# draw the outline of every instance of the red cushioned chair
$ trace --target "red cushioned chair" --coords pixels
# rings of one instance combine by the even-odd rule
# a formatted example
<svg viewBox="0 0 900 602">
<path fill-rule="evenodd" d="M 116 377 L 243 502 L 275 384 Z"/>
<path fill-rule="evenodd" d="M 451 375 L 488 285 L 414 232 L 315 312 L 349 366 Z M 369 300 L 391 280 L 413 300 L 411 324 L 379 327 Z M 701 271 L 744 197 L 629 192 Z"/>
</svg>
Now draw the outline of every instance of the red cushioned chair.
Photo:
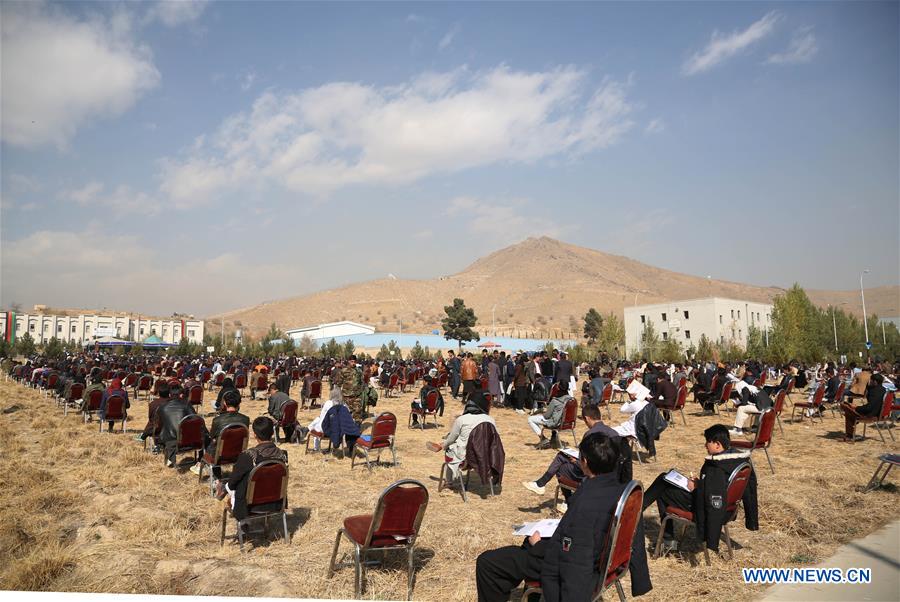
<svg viewBox="0 0 900 602">
<path fill-rule="evenodd" d="M 726 382 L 722 389 L 719 399 L 714 403 L 713 407 L 716 413 L 719 414 L 719 406 L 722 405 L 727 409 L 729 409 L 727 402 L 730 400 L 731 394 L 733 390 L 734 384 L 731 380 L 730 382 Z"/>
<path fill-rule="evenodd" d="M 131 387 L 134 388 L 139 378 L 140 374 L 135 372 L 130 372 L 132 373 L 127 374 L 125 378 L 122 383 L 123 388 L 127 388 Z"/>
<path fill-rule="evenodd" d="M 307 400 L 309 403 L 309 408 L 312 409 L 315 407 L 317 400 L 321 400 L 322 382 L 319 380 L 314 380 L 310 382 L 310 387 L 309 394 Z"/>
<path fill-rule="evenodd" d="M 226 377 L 226 373 L 218 372 L 215 376 L 211 384 L 211 390 L 212 386 L 219 387 L 223 385 L 224 380 Z"/>
<path fill-rule="evenodd" d="M 614 584 L 620 601 L 625 602 L 625 593 L 620 580 L 627 574 L 632 552 L 632 544 L 638 524 L 641 518 L 643 497 L 643 490 L 641 482 L 632 480 L 626 487 L 621 496 L 611 519 L 604 547 L 598 559 L 598 572 L 602 577 L 591 597 L 592 602 L 602 601 L 603 593 Z M 526 602 L 532 594 L 542 594 L 540 581 L 526 581 L 521 601 Z"/>
<path fill-rule="evenodd" d="M 428 502 L 429 496 L 427 489 L 422 483 L 409 479 L 403 479 L 387 487 L 380 495 L 373 514 L 352 516 L 344 519 L 342 528 L 338 530 L 326 578 L 332 578 L 337 567 L 336 560 L 342 534 L 354 545 L 355 596 L 360 597 L 365 589 L 366 573 L 366 559 L 372 551 L 405 550 L 408 557 L 408 576 L 407 599 L 411 599 L 415 574 L 414 569 L 414 547 Z"/>
<path fill-rule="evenodd" d="M 314 436 L 320 440 L 320 450 L 322 453 L 326 453 L 330 452 L 332 448 L 332 444 L 330 439 L 323 434 L 325 433 L 315 430 L 310 430 L 306 437 L 305 450 L 304 454 L 308 454 L 310 449 L 310 444 Z M 326 449 L 322 448 L 322 442 L 327 442 L 328 448 Z M 360 442 L 357 439 L 357 444 Z"/>
<path fill-rule="evenodd" d="M 890 428 L 890 416 L 893 409 L 894 393 L 888 390 L 883 399 L 881 412 L 877 416 L 859 418 L 857 422 L 863 424 L 863 439 L 865 439 L 867 425 L 871 423 L 878 431 L 883 443 L 887 443 L 882 432 L 885 428 L 878 428 L 878 423 L 884 423 L 884 427 L 886 427 L 893 441 L 895 440 L 892 432 Z"/>
<path fill-rule="evenodd" d="M 554 497 L 554 511 L 558 507 L 560 495 L 563 490 L 568 491 L 570 494 L 575 492 L 580 485 L 579 481 L 572 480 L 560 475 L 557 475 L 557 485 Z"/>
<path fill-rule="evenodd" d="M 795 413 L 797 409 L 812 409 L 816 410 L 810 417 L 811 422 L 815 423 L 815 417 L 818 413 L 822 405 L 824 398 L 825 388 L 824 384 L 817 388 L 811 402 L 799 401 L 793 403 L 791 422 L 795 422 Z M 802 423 L 805 412 L 801 411 L 800 416 L 800 420 Z"/>
<path fill-rule="evenodd" d="M 688 391 L 686 386 L 682 384 L 678 389 L 675 405 L 672 412 L 677 411 L 681 414 L 684 426 L 686 426 L 686 420 L 684 410 Z M 675 423 L 674 420 L 669 423 L 674 427 Z"/>
<path fill-rule="evenodd" d="M 260 373 L 256 383 L 256 392 L 265 391 L 268 389 L 268 382 L 267 377 L 265 373 Z"/>
<path fill-rule="evenodd" d="M 249 439 L 249 429 L 241 424 L 231 424 L 223 428 L 217 439 L 214 454 L 206 452 L 201 457 L 198 483 L 202 481 L 204 468 L 208 467 L 210 471 L 209 485 L 210 489 L 210 495 L 214 495 L 214 480 L 212 476 L 212 469 L 226 465 L 232 465 L 236 462 L 239 455 L 247 448 Z"/>
<path fill-rule="evenodd" d="M 388 384 L 385 388 L 385 397 L 390 397 L 392 392 L 398 387 L 399 376 L 396 372 L 390 375 Z"/>
<path fill-rule="evenodd" d="M 102 401 L 103 391 L 101 390 L 92 390 L 85 405 L 85 409 L 83 411 L 83 417 L 85 424 L 90 419 L 91 419 L 94 413 L 98 412 Z"/>
<path fill-rule="evenodd" d="M 832 417 L 836 417 L 836 407 L 839 408 L 840 404 L 843 400 L 846 387 L 846 383 L 842 381 L 838 387 L 835 394 L 834 398 L 826 407 L 832 412 Z"/>
<path fill-rule="evenodd" d="M 733 558 L 733 550 L 730 535 L 728 528 L 728 523 L 734 520 L 745 489 L 749 481 L 752 469 L 750 463 L 743 463 L 736 467 L 730 476 L 727 489 L 725 510 L 726 514 L 723 528 L 729 559 Z M 661 518 L 660 529 L 653 557 L 658 558 L 660 554 L 666 522 L 671 520 L 686 526 L 694 525 L 694 516 L 692 512 L 669 506 Z M 705 538 L 702 533 L 697 536 L 702 540 L 706 564 L 710 565 L 709 553 L 705 543 Z"/>
<path fill-rule="evenodd" d="M 732 447 L 740 449 L 749 449 L 751 454 L 750 462 L 753 466 L 752 457 L 752 451 L 759 449 L 763 450 L 767 458 L 771 470 L 773 474 L 775 473 L 773 464 L 768 450 L 772 442 L 772 437 L 777 415 L 773 407 L 764 411 L 760 414 L 756 436 L 753 441 L 736 439 L 731 441 Z"/>
<path fill-rule="evenodd" d="M 606 406 L 608 414 L 608 417 L 611 421 L 611 411 L 610 404 L 612 400 L 613 394 L 613 386 L 612 382 L 606 384 L 602 391 L 601 395 L 601 399 L 597 405 L 601 408 Z"/>
<path fill-rule="evenodd" d="M 172 457 L 177 466 L 177 454 L 182 453 L 193 452 L 195 461 L 199 461 L 201 455 L 203 451 L 205 424 L 203 418 L 197 415 L 187 415 L 180 420 L 177 431 L 175 452 Z M 167 459 L 167 454 L 161 454 L 164 463 Z"/>
<path fill-rule="evenodd" d="M 69 407 L 75 407 L 78 401 L 82 399 L 85 385 L 81 383 L 74 383 L 70 386 L 70 390 L 67 396 L 60 398 L 62 401 L 64 409 L 64 415 L 67 415 Z"/>
<path fill-rule="evenodd" d="M 566 431 L 572 432 L 574 445 L 576 448 L 578 444 L 575 428 L 578 420 L 578 402 L 573 398 L 567 401 L 564 407 L 561 421 L 558 427 L 549 430 L 559 433 Z M 540 431 L 543 435 L 544 428 Z"/>
<path fill-rule="evenodd" d="M 290 535 L 288 530 L 286 517 L 287 501 L 288 467 L 283 463 L 269 460 L 259 463 L 251 471 L 248 476 L 248 485 L 246 497 L 249 515 L 245 518 L 237 521 L 237 537 L 242 552 L 244 540 L 243 526 L 254 520 L 264 519 L 267 526 L 269 517 L 280 516 L 282 520 L 283 530 L 286 543 L 290 545 Z M 225 505 L 222 518 L 222 527 L 220 545 L 224 544 L 226 533 L 227 516 L 234 516 L 229 503 Z M 273 504 L 281 501 L 281 510 L 263 510 L 258 507 L 263 504 Z"/>
<path fill-rule="evenodd" d="M 783 427 L 780 418 L 780 416 L 783 410 L 786 397 L 786 390 L 781 388 L 776 395 L 772 409 L 776 417 L 777 422 L 782 436 L 784 435 Z"/>
<path fill-rule="evenodd" d="M 438 427 L 437 418 L 437 407 L 439 395 L 438 390 L 431 390 L 426 395 L 425 406 L 421 408 L 411 408 L 408 421 L 408 427 L 412 429 L 413 423 L 413 416 L 420 417 L 421 428 L 425 430 L 425 420 L 428 415 L 433 415 L 435 427 Z"/>
<path fill-rule="evenodd" d="M 136 398 L 139 397 L 141 392 L 145 392 L 147 398 L 149 398 L 151 389 L 153 384 L 153 380 L 152 376 L 148 375 L 143 375 L 138 378 L 136 386 L 135 393 Z"/>
<path fill-rule="evenodd" d="M 280 420 L 276 421 L 274 426 L 276 443 L 280 442 L 279 433 L 280 429 L 284 429 L 286 434 L 289 426 L 290 427 L 294 426 L 296 431 L 297 421 L 298 404 L 295 400 L 290 400 L 282 406 L 282 416 Z"/>
<path fill-rule="evenodd" d="M 188 400 L 192 407 L 196 406 L 195 409 L 202 406 L 203 398 L 203 385 L 194 385 L 189 389 L 188 394 Z"/>
<path fill-rule="evenodd" d="M 113 394 L 107 399 L 105 415 L 100 422 L 99 432 L 103 432 L 103 424 L 109 422 L 122 421 L 122 432 L 124 433 L 126 429 L 127 419 L 127 414 L 125 406 L 125 398 L 117 394 Z M 102 400 L 102 391 L 101 398 Z M 98 408 L 99 411 L 99 403 Z"/>
<path fill-rule="evenodd" d="M 366 467 L 370 472 L 372 468 L 369 456 L 370 452 L 376 452 L 375 464 L 380 463 L 380 454 L 382 450 L 387 449 L 392 453 L 392 466 L 396 466 L 396 455 L 394 447 L 397 420 L 395 414 L 388 412 L 384 412 L 376 416 L 367 439 L 364 435 L 357 439 L 351 456 L 351 470 L 355 465 L 355 460 L 357 456 L 357 450 L 365 456 Z"/>
</svg>

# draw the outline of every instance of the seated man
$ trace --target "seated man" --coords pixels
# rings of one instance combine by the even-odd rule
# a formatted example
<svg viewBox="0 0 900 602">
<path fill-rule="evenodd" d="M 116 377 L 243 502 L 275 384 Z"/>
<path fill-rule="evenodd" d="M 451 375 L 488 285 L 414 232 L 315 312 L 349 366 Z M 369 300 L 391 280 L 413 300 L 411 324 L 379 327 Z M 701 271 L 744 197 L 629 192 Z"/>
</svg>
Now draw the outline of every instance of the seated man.
<svg viewBox="0 0 900 602">
<path fill-rule="evenodd" d="M 98 390 L 103 391 L 104 387 L 102 377 L 99 371 L 97 371 L 90 376 L 90 382 L 83 392 L 82 403 L 79 411 L 83 412 L 87 409 L 90 398 L 93 391 Z"/>
<path fill-rule="evenodd" d="M 699 480 L 692 478 L 688 481 L 688 491 L 665 480 L 665 473 L 661 473 L 644 493 L 644 511 L 656 501 L 661 518 L 665 513 L 666 507 L 673 506 L 693 513 L 699 535 L 710 550 L 717 551 L 725 518 L 725 504 L 729 477 L 734 469 L 742 463 L 749 463 L 749 451 L 731 449 L 729 433 L 726 426 L 717 424 L 705 430 L 704 435 L 708 455 L 701 469 Z M 756 495 L 756 473 L 752 473 L 744 493 L 743 502 L 746 529 L 758 530 L 758 511 Z M 663 542 L 667 550 L 677 549 L 672 521 L 667 521 Z"/>
<path fill-rule="evenodd" d="M 302 440 L 309 436 L 313 436 L 313 443 L 315 451 L 319 451 L 320 447 L 321 438 L 309 433 L 316 432 L 324 434 L 323 427 L 323 423 L 330 409 L 337 403 L 342 403 L 341 389 L 338 387 L 333 387 L 330 392 L 330 396 L 321 407 L 320 414 L 306 427 L 300 427 L 299 431 L 299 439 Z"/>
<path fill-rule="evenodd" d="M 764 389 L 760 389 L 752 385 L 749 385 L 740 380 L 735 386 L 735 391 L 740 396 L 740 400 L 735 400 L 736 409 L 735 426 L 729 432 L 731 436 L 738 436 L 746 434 L 748 430 L 749 424 L 753 419 L 753 417 L 760 414 L 766 410 L 773 407 L 774 402 Z"/>
<path fill-rule="evenodd" d="M 719 401 L 724 387 L 727 381 L 727 370 L 724 364 L 720 362 L 717 366 L 715 373 L 715 388 L 710 390 L 711 382 L 714 378 L 707 373 L 702 373 L 698 378 L 697 386 L 695 386 L 694 394 L 695 400 L 702 404 L 705 413 L 710 414 L 714 413 L 714 405 Z M 708 377 L 709 382 L 706 382 Z"/>
<path fill-rule="evenodd" d="M 772 396 L 782 389 L 787 389 L 790 383 L 792 377 L 790 367 L 790 366 L 786 364 L 781 367 L 781 379 L 778 385 L 764 385 L 763 388 L 767 395 Z"/>
<path fill-rule="evenodd" d="M 161 405 L 157 411 L 159 423 L 159 435 L 156 439 L 157 444 L 163 446 L 166 457 L 166 464 L 170 469 L 175 467 L 174 461 L 177 449 L 178 428 L 181 420 L 187 415 L 196 415 L 194 408 L 184 396 L 183 390 L 180 395 L 172 398 Z M 170 396 L 172 391 L 176 387 L 170 387 Z"/>
<path fill-rule="evenodd" d="M 169 401 L 173 397 L 180 397 L 182 389 L 177 387 L 174 395 L 172 395 L 168 382 L 162 380 L 157 389 L 159 396 L 148 404 L 148 421 L 143 430 L 136 438 L 136 440 L 143 441 L 152 436 L 157 441 L 161 425 L 158 411 L 160 407 Z M 154 446 L 154 452 L 159 451 Z"/>
<path fill-rule="evenodd" d="M 484 397 L 477 390 L 473 389 L 473 393 L 466 402 L 463 414 L 455 419 L 450 431 L 441 444 L 429 443 L 428 448 L 436 452 L 443 451 L 448 460 L 447 465 L 451 473 L 451 480 L 456 478 L 459 473 L 459 467 L 466 458 L 466 450 L 472 430 L 481 423 L 489 422 L 496 427 L 496 421 L 489 415 L 490 405 Z"/>
<path fill-rule="evenodd" d="M 635 379 L 628 387 L 627 392 L 631 401 L 622 405 L 619 411 L 630 416 L 628 419 L 620 425 L 612 428 L 621 436 L 637 438 L 637 430 L 635 424 L 635 418 L 648 404 L 648 399 L 650 396 L 650 390 Z"/>
<path fill-rule="evenodd" d="M 620 451 L 610 438 L 601 433 L 593 433 L 584 438 L 579 446 L 580 466 L 585 478 L 578 490 L 569 499 L 569 508 L 559 522 L 552 537 L 543 540 L 537 532 L 526 539 L 521 546 L 509 546 L 484 552 L 476 560 L 476 583 L 479 602 L 507 602 L 512 590 L 525 579 L 540 580 L 544 601 L 589 601 L 601 577 L 598 571 L 599 558 L 606 546 L 610 519 L 625 488 L 616 474 Z M 632 596 L 639 596 L 651 590 L 641 522 L 639 520 L 632 546 L 630 569 Z"/>
<path fill-rule="evenodd" d="M 593 405 L 599 404 L 602 400 L 603 391 L 607 384 L 611 382 L 606 372 L 600 373 L 593 369 L 589 370 L 588 393 L 588 398 L 584 403 L 595 404 Z"/>
<path fill-rule="evenodd" d="M 98 414 L 101 422 L 105 420 L 108 399 L 114 395 L 124 398 L 124 408 L 127 410 L 130 406 L 130 404 L 127 391 L 123 388 L 121 379 L 116 378 L 111 381 L 109 386 L 104 392 Z M 113 421 L 108 421 L 108 431 L 111 432 L 113 427 Z"/>
<path fill-rule="evenodd" d="M 315 380 L 309 370 L 303 370 L 301 374 L 301 407 L 304 408 L 309 404 L 310 406 L 309 397 L 311 389 L 311 385 Z"/>
<path fill-rule="evenodd" d="M 249 483 L 249 474 L 255 466 L 264 461 L 275 461 L 287 464 L 288 460 L 287 452 L 277 447 L 272 440 L 274 435 L 274 424 L 270 418 L 261 415 L 253 421 L 251 431 L 257 445 L 242 452 L 234 466 L 227 483 L 220 481 L 217 485 L 217 496 L 221 499 L 227 494 L 231 496 L 229 502 L 236 519 L 241 520 L 249 515 L 246 496 Z M 274 502 L 271 508 L 261 505 L 260 510 L 281 510 L 281 502 Z"/>
<path fill-rule="evenodd" d="M 267 413 L 277 422 L 281 422 L 284 412 L 283 408 L 286 403 L 292 401 L 288 395 L 279 389 L 275 383 L 271 383 L 268 389 L 269 396 Z M 288 425 L 284 427 L 286 440 L 290 440 L 294 430 L 294 425 Z"/>
<path fill-rule="evenodd" d="M 883 385 L 884 378 L 882 374 L 876 373 L 871 375 L 869 383 L 866 392 L 866 404 L 858 407 L 853 406 L 851 402 L 845 402 L 841 406 L 845 416 L 845 435 L 842 441 L 852 443 L 855 439 L 855 427 L 857 422 L 860 418 L 877 416 L 881 413 L 886 391 Z"/>
<path fill-rule="evenodd" d="M 424 379 L 424 384 L 420 390 L 419 397 L 411 402 L 411 409 L 416 409 L 420 410 L 426 406 L 426 397 L 432 391 L 437 392 L 437 400 L 436 409 L 439 416 L 443 416 L 444 406 L 444 400 L 439 390 L 432 384 L 433 380 L 437 378 L 438 371 L 434 368 L 429 371 L 428 378 Z M 413 424 L 418 424 L 418 414 L 412 414 Z"/>
<path fill-rule="evenodd" d="M 677 392 L 675 385 L 671 382 L 670 377 L 664 370 L 659 370 L 656 385 L 656 392 L 652 399 L 654 403 L 663 413 L 663 415 L 667 421 L 671 420 L 670 410 L 674 408 L 676 402 Z"/>
<path fill-rule="evenodd" d="M 348 454 L 352 457 L 353 450 L 356 441 L 361 434 L 360 423 L 354 420 L 350 411 L 341 398 L 340 402 L 335 401 L 322 420 L 322 433 L 331 441 L 333 454 L 337 457 L 342 442 L 346 443 Z"/>
<path fill-rule="evenodd" d="M 632 477 L 631 453 L 627 443 L 611 428 L 602 422 L 600 408 L 595 405 L 587 405 L 582 408 L 582 418 L 588 428 L 582 440 L 594 433 L 601 433 L 612 438 L 614 442 L 620 449 L 620 465 L 617 471 L 621 483 L 628 483 Z M 559 451 L 545 472 L 537 481 L 523 482 L 523 486 L 530 491 L 541 495 L 545 494 L 547 484 L 555 477 L 562 477 L 580 483 L 584 478 L 578 458 Z M 567 508 L 566 503 L 560 503 L 558 510 L 564 513 Z M 567 501 L 571 493 L 568 489 L 563 489 L 564 496 Z"/>
<path fill-rule="evenodd" d="M 205 441 L 206 454 L 210 456 L 214 456 L 216 451 L 217 441 L 220 434 L 227 426 L 237 424 L 245 426 L 249 428 L 250 424 L 250 420 L 248 416 L 240 413 L 239 410 L 241 400 L 240 395 L 236 390 L 232 390 L 225 395 L 222 401 L 223 411 L 213 419 L 211 429 Z M 217 479 L 221 477 L 221 468 L 215 465 L 212 470 L 213 478 Z M 200 473 L 200 464 L 198 463 L 191 467 L 191 471 L 199 475 Z"/>
<path fill-rule="evenodd" d="M 528 417 L 528 424 L 534 432 L 540 439 L 535 449 L 547 449 L 551 447 L 559 448 L 558 434 L 554 429 L 558 428 L 562 421 L 565 404 L 572 398 L 568 393 L 568 383 L 559 383 L 558 392 L 557 397 L 552 398 L 543 414 L 534 415 Z M 553 430 L 549 441 L 542 432 L 544 428 Z"/>
<path fill-rule="evenodd" d="M 867 388 L 872 375 L 871 367 L 865 366 L 861 369 L 858 369 L 855 363 L 851 363 L 849 367 L 852 372 L 852 379 L 846 395 L 848 401 L 854 398 L 866 398 Z"/>
</svg>

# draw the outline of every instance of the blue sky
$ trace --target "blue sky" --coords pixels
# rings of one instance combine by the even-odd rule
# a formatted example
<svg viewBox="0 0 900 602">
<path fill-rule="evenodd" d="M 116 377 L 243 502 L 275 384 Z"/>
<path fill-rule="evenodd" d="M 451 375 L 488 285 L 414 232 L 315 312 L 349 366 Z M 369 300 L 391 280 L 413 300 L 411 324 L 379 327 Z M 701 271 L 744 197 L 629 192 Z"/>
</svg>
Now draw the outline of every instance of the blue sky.
<svg viewBox="0 0 900 602">
<path fill-rule="evenodd" d="M 898 3 L 218 3 L 214 2 L 2 4 L 1 303 L 117 308 L 166 314 L 176 311 L 204 314 L 377 277 L 426 278 L 458 271 L 480 256 L 532 235 L 546 235 L 675 270 L 762 285 L 852 289 L 862 268 L 870 268 L 867 285 L 897 284 L 900 256 Z"/>
</svg>

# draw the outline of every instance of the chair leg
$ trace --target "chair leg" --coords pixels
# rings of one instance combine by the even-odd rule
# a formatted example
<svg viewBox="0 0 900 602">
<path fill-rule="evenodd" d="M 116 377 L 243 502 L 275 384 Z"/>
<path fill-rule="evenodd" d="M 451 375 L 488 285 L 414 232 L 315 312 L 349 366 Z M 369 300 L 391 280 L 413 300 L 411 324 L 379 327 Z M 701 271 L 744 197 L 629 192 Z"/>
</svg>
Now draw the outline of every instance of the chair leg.
<svg viewBox="0 0 900 602">
<path fill-rule="evenodd" d="M 287 521 L 286 516 L 286 511 L 281 513 L 285 539 L 288 546 L 291 544 L 291 538 L 288 529 Z"/>
<path fill-rule="evenodd" d="M 670 520 L 668 516 L 662 516 L 660 523 L 660 529 L 658 535 L 656 544 L 653 556 L 654 559 L 658 559 L 660 556 L 661 548 L 665 530 L 666 522 Z"/>
<path fill-rule="evenodd" d="M 703 549 L 706 563 L 707 567 L 711 565 L 709 551 L 704 541 L 703 545 Z"/>
<path fill-rule="evenodd" d="M 780 416 L 776 416 L 776 418 L 780 431 L 783 437 L 784 433 L 782 423 L 780 419 Z"/>
<path fill-rule="evenodd" d="M 357 545 L 354 552 L 355 570 L 355 597 L 357 598 L 361 597 L 362 591 L 362 575 L 361 577 L 362 569 L 361 562 L 360 551 Z"/>
<path fill-rule="evenodd" d="M 775 474 L 773 463 L 767 448 L 763 448 L 764 451 L 766 456 L 771 470 L 773 475 Z"/>
<path fill-rule="evenodd" d="M 408 583 L 407 600 L 411 600 L 412 598 L 413 585 L 415 573 L 414 570 L 414 545 L 411 545 L 408 549 Z"/>
<path fill-rule="evenodd" d="M 463 481 L 462 474 L 461 470 L 458 476 L 461 492 L 465 504 L 467 501 L 467 495 L 466 486 Z M 467 476 L 468 478 L 468 473 Z"/>
<path fill-rule="evenodd" d="M 863 433 L 862 437 L 864 441 L 866 437 L 866 435 L 867 424 L 863 423 Z"/>
<path fill-rule="evenodd" d="M 681 407 L 680 411 L 684 426 L 686 426 L 686 420 L 683 407 L 682 409 Z"/>
<path fill-rule="evenodd" d="M 626 602 L 626 598 L 620 579 L 616 579 L 615 582 L 616 589 L 620 602 Z"/>
<path fill-rule="evenodd" d="M 873 428 L 878 432 L 882 442 L 886 444 L 886 441 L 883 435 L 883 429 L 878 427 L 877 423 L 873 423 Z"/>
<path fill-rule="evenodd" d="M 443 489 L 445 471 L 447 467 L 446 463 L 443 463 L 440 470 L 439 480 L 438 487 L 438 492 L 439 492 Z"/>
<path fill-rule="evenodd" d="M 339 548 L 340 540 L 342 533 L 342 529 L 338 529 L 337 533 L 329 566 L 327 573 L 326 578 L 330 579 L 334 575 L 335 569 L 335 562 Z"/>
<path fill-rule="evenodd" d="M 733 559 L 733 548 L 727 523 L 725 523 L 723 530 L 729 560 Z"/>
</svg>

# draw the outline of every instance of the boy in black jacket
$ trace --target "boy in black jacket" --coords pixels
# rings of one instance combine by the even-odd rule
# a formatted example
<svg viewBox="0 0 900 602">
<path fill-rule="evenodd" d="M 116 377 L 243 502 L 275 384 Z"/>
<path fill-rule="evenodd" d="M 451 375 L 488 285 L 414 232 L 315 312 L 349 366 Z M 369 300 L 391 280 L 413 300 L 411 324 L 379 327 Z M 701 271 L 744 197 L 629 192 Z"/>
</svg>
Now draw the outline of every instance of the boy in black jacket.
<svg viewBox="0 0 900 602">
<path fill-rule="evenodd" d="M 727 490 L 729 477 L 736 467 L 744 463 L 749 463 L 749 451 L 731 449 L 728 427 L 718 424 L 707 429 L 704 433 L 708 455 L 701 469 L 700 479 L 691 479 L 688 484 L 689 492 L 665 480 L 665 473 L 660 474 L 645 492 L 643 506 L 645 510 L 656 501 L 661 518 L 667 506 L 673 506 L 693 513 L 698 532 L 710 550 L 718 551 L 721 532 L 726 520 Z M 748 530 L 758 530 L 757 483 L 755 473 L 752 471 L 742 499 L 745 517 L 745 525 Z M 677 549 L 673 534 L 673 523 L 668 521 L 664 535 L 664 547 L 669 550 Z"/>
<path fill-rule="evenodd" d="M 536 531 L 520 546 L 509 546 L 481 553 L 476 562 L 476 580 L 479 602 L 507 602 L 511 591 L 524 579 L 540 580 L 544 598 L 547 602 L 578 602 L 590 600 L 600 578 L 598 562 L 605 545 L 611 518 L 625 486 L 618 478 L 619 448 L 610 437 L 601 433 L 594 433 L 585 437 L 579 446 L 581 468 L 586 477 L 577 490 L 569 498 L 567 510 L 550 539 L 542 539 Z M 641 523 L 639 521 L 632 545 L 631 572 L 632 596 L 639 596 L 651 590 Z"/>
</svg>

